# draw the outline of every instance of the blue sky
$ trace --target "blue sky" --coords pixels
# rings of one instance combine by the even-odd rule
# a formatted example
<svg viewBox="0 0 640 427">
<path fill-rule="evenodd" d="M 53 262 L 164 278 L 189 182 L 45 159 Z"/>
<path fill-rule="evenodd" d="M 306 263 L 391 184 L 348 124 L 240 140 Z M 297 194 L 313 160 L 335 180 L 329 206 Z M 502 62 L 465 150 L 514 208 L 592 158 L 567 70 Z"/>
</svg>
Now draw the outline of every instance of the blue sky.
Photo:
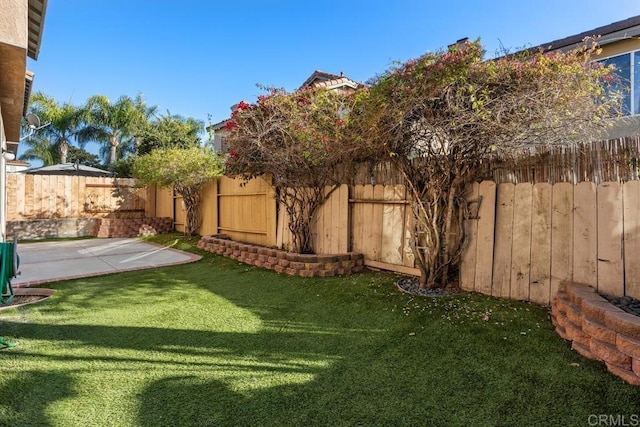
<svg viewBox="0 0 640 427">
<path fill-rule="evenodd" d="M 241 100 L 253 101 L 261 92 L 256 83 L 294 90 L 316 69 L 337 74 L 343 72 L 355 81 L 364 81 L 388 68 L 395 61 L 401 61 L 443 48 L 463 37 L 481 38 L 489 55 L 501 46 L 512 49 L 535 45 L 578 33 L 640 14 L 640 0 L 566 0 L 441 1 L 415 0 L 364 1 L 346 0 L 339 2 L 228 0 L 49 0 L 39 59 L 27 65 L 35 74 L 33 90 L 43 92 L 62 102 L 83 103 L 90 95 L 103 94 L 114 100 L 121 95 L 134 96 L 141 92 L 149 104 L 158 106 L 160 111 L 190 116 L 208 123 L 208 114 L 214 123 L 228 117 L 230 106 Z"/>
</svg>

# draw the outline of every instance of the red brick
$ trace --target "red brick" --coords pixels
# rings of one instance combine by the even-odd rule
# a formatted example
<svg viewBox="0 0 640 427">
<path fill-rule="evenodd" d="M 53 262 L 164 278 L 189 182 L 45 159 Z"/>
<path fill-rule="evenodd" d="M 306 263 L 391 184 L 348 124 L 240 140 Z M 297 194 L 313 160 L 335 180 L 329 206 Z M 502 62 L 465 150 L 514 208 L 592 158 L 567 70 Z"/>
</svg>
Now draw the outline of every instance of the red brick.
<svg viewBox="0 0 640 427">
<path fill-rule="evenodd" d="M 613 374 L 621 378 L 626 382 L 632 385 L 640 386 L 640 376 L 633 372 L 629 370 L 623 369 L 611 364 L 607 364 L 607 369 Z"/>
<path fill-rule="evenodd" d="M 577 342 L 586 346 L 590 346 L 590 337 L 583 333 L 582 329 L 577 325 L 569 321 L 564 326 L 565 331 L 568 338 L 570 340 Z"/>
<path fill-rule="evenodd" d="M 582 325 L 582 331 L 587 335 L 597 339 L 600 341 L 615 345 L 616 343 L 616 333 L 612 330 L 606 327 L 605 325 L 595 321 L 584 318 Z"/>
<path fill-rule="evenodd" d="M 307 277 L 308 278 L 316 276 L 316 271 L 310 270 L 300 270 L 299 275 L 303 277 Z"/>
<path fill-rule="evenodd" d="M 319 270 L 323 268 L 323 265 L 319 263 L 306 262 L 308 263 L 304 263 L 304 268 L 308 270 Z"/>
<path fill-rule="evenodd" d="M 616 339 L 616 347 L 622 352 L 634 358 L 640 359 L 640 340 L 633 339 L 626 336 L 622 334 L 617 334 Z"/>
<path fill-rule="evenodd" d="M 640 317 L 622 311 L 618 309 L 618 311 L 607 311 L 605 315 L 605 325 L 617 332 L 629 338 L 640 340 Z"/>
<path fill-rule="evenodd" d="M 559 313 L 555 316 L 556 326 L 560 326 L 564 328 L 564 327 L 568 322 L 568 320 L 566 316 L 563 312 L 557 312 Z"/>
<path fill-rule="evenodd" d="M 365 269 L 364 265 L 358 265 L 352 269 L 352 272 L 355 273 L 360 273 L 364 271 Z"/>
<path fill-rule="evenodd" d="M 273 265 L 277 265 L 279 261 L 277 257 L 273 256 L 269 256 L 267 259 L 267 262 Z"/>
<path fill-rule="evenodd" d="M 640 358 L 632 358 L 632 370 L 636 375 L 640 376 Z"/>
<path fill-rule="evenodd" d="M 572 292 L 573 298 L 572 296 L 572 301 L 577 305 L 575 306 L 580 307 L 584 300 L 590 301 L 599 302 L 607 302 L 607 300 L 598 294 L 591 291 L 581 290 L 577 290 Z"/>
<path fill-rule="evenodd" d="M 571 306 L 571 302 L 568 297 L 564 293 L 558 292 L 558 293 L 554 301 L 554 303 L 560 311 L 565 312 L 566 312 L 569 306 Z"/>
<path fill-rule="evenodd" d="M 335 276 L 335 272 L 332 270 L 322 270 L 318 271 L 318 276 L 321 277 L 330 277 Z"/>
<path fill-rule="evenodd" d="M 262 254 L 259 253 L 258 258 L 258 260 L 262 262 L 266 262 L 268 258 L 266 255 Z"/>
<path fill-rule="evenodd" d="M 280 273 L 285 272 L 286 268 L 286 267 L 279 265 L 275 265 L 273 269 L 278 272 Z"/>
<path fill-rule="evenodd" d="M 292 268 L 288 268 L 284 271 L 288 274 L 293 276 L 298 275 L 299 270 Z"/>
<path fill-rule="evenodd" d="M 566 312 L 567 319 L 571 322 L 576 325 L 581 325 L 582 323 L 583 316 L 582 315 L 581 310 L 572 305 L 573 306 L 569 306 Z"/>
<path fill-rule="evenodd" d="M 280 259 L 278 262 L 278 265 L 284 267 L 288 267 L 290 263 L 288 260 L 284 259 Z"/>
<path fill-rule="evenodd" d="M 591 339 L 590 349 L 592 353 L 607 363 L 620 367 L 624 369 L 631 370 L 631 357 L 619 351 L 615 346 L 599 341 L 596 339 Z"/>
<path fill-rule="evenodd" d="M 598 322 L 606 325 L 605 320 L 605 314 L 616 309 L 621 312 L 622 311 L 608 302 L 595 301 L 583 300 L 581 304 L 581 311 L 585 317 Z"/>
<path fill-rule="evenodd" d="M 305 268 L 305 264 L 302 262 L 292 262 L 291 261 L 290 266 L 293 269 L 300 270 Z"/>
<path fill-rule="evenodd" d="M 339 263 L 335 262 L 326 262 L 324 268 L 326 270 L 336 270 L 338 267 L 339 269 Z"/>
<path fill-rule="evenodd" d="M 572 349 L 574 350 L 583 356 L 593 360 L 597 360 L 600 361 L 600 360 L 596 355 L 591 352 L 590 348 L 587 347 L 579 343 L 573 341 L 572 345 Z"/>
</svg>

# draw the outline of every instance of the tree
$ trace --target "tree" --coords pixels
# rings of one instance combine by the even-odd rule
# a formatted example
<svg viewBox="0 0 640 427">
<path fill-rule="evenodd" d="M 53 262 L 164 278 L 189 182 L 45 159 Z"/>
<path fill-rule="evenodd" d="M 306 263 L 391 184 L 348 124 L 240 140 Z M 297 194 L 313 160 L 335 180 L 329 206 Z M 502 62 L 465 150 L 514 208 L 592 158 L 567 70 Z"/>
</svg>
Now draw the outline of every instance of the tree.
<svg viewBox="0 0 640 427">
<path fill-rule="evenodd" d="M 199 135 L 203 130 L 204 126 L 202 122 L 190 117 L 186 118 L 179 115 L 171 115 L 167 112 L 166 114 L 140 128 L 137 138 L 138 144 L 137 150 L 138 154 L 149 154 L 153 149 L 182 148 L 189 148 L 199 146 L 201 141 Z"/>
<path fill-rule="evenodd" d="M 105 95 L 95 95 L 88 99 L 85 106 L 86 114 L 87 130 L 79 140 L 83 142 L 93 140 L 103 144 L 102 153 L 108 155 L 108 163 L 112 164 L 118 159 L 118 152 L 135 151 L 135 133 L 153 113 L 156 107 L 147 107 L 140 95 L 134 100 L 127 96 L 122 96 L 112 103 Z"/>
<path fill-rule="evenodd" d="M 224 164 L 224 159 L 213 152 L 199 147 L 193 147 L 188 149 L 176 148 L 156 149 L 147 154 L 135 157 L 133 161 L 133 176 L 146 185 L 156 185 L 160 187 L 171 188 L 183 198 L 187 213 L 185 229 L 185 234 L 189 237 L 196 233 L 201 224 L 201 216 L 199 210 L 202 189 L 206 182 L 215 177 L 222 175 Z"/>
<path fill-rule="evenodd" d="M 42 93 L 38 92 L 31 97 L 30 112 L 37 115 L 43 124 L 48 123 L 50 124 L 37 131 L 37 134 L 29 138 L 25 143 L 30 148 L 20 157 L 25 160 L 42 160 L 45 166 L 57 163 L 65 163 L 68 150 L 72 143 L 83 135 L 85 129 L 82 125 L 82 109 L 69 103 L 59 103 L 53 98 Z"/>
<path fill-rule="evenodd" d="M 45 137 L 37 135 L 26 140 L 20 143 L 21 146 L 25 144 L 27 148 L 19 157 L 19 159 L 25 161 L 33 161 L 35 160 L 43 162 L 43 166 L 49 166 L 58 163 L 59 155 L 59 151 L 55 145 L 53 145 L 49 139 Z"/>
<path fill-rule="evenodd" d="M 260 96 L 254 106 L 242 101 L 238 104 L 226 126 L 230 133 L 228 140 L 230 149 L 226 174 L 247 179 L 266 174 L 271 175 L 277 202 L 286 209 L 290 219 L 289 226 L 293 239 L 292 252 L 309 253 L 313 251 L 311 236 L 311 224 L 315 213 L 328 197 L 325 188 L 335 189 L 341 182 L 340 172 L 350 170 L 345 165 L 352 157 L 351 152 L 356 153 L 355 144 L 346 144 L 344 135 L 353 98 L 338 93 L 320 89 L 309 89 L 288 94 L 283 90 L 272 90 L 269 96 Z"/>
<path fill-rule="evenodd" d="M 467 207 L 464 195 L 466 185 L 475 180 L 481 161 L 491 156 L 514 157 L 534 146 L 575 144 L 592 136 L 602 127 L 616 100 L 604 97 L 603 82 L 611 71 L 589 60 L 596 47 L 583 48 L 567 53 L 528 52 L 504 57 L 491 61 L 482 61 L 483 51 L 478 41 L 452 46 L 448 51 L 426 55 L 391 69 L 376 79 L 358 107 L 359 116 L 352 130 L 355 136 L 369 140 L 379 159 L 393 162 L 401 172 L 414 198 L 413 211 L 416 227 L 413 239 L 413 249 L 421 274 L 420 287 L 446 286 L 458 266 L 464 245 L 463 222 Z"/>
<path fill-rule="evenodd" d="M 97 155 L 90 153 L 84 149 L 71 146 L 70 145 L 67 156 L 67 161 L 70 163 L 77 163 L 88 166 L 93 167 L 99 168 L 102 166 L 99 159 Z"/>
</svg>

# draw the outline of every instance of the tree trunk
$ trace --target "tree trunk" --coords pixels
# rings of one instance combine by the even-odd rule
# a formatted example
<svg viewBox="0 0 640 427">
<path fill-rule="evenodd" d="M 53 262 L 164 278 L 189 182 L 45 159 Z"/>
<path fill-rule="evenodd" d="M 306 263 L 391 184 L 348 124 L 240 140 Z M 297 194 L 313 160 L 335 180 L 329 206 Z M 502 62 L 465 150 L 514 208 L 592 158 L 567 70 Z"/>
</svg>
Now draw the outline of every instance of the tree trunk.
<svg viewBox="0 0 640 427">
<path fill-rule="evenodd" d="M 114 164 L 116 160 L 117 154 L 117 148 L 119 144 L 119 142 L 116 135 L 115 134 L 111 136 L 110 141 L 110 149 L 109 164 Z"/>
</svg>

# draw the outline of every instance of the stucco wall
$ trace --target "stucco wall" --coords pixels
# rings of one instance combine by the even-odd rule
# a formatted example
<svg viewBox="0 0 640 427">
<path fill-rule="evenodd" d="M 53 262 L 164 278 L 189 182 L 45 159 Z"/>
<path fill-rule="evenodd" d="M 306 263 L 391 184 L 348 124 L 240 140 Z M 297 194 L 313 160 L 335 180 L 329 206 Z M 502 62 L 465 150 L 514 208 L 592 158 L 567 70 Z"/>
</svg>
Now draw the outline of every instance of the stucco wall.
<svg viewBox="0 0 640 427">
<path fill-rule="evenodd" d="M 28 21 L 28 0 L 2 0 L 0 3 L 0 43 L 5 43 L 27 49 L 28 33 L 27 23 Z"/>
</svg>

